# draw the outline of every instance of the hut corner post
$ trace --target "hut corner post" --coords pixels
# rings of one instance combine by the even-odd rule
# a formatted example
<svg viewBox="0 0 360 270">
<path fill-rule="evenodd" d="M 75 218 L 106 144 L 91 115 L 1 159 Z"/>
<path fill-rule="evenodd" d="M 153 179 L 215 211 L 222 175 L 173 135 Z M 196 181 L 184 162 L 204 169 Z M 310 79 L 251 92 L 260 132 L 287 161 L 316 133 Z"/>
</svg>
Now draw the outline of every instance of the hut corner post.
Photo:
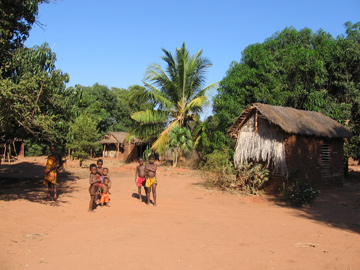
<svg viewBox="0 0 360 270">
<path fill-rule="evenodd" d="M 255 126 L 255 136 L 257 134 L 258 130 L 258 111 L 256 108 L 255 113 L 255 122 L 254 120 L 255 124 L 254 122 Z"/>
</svg>

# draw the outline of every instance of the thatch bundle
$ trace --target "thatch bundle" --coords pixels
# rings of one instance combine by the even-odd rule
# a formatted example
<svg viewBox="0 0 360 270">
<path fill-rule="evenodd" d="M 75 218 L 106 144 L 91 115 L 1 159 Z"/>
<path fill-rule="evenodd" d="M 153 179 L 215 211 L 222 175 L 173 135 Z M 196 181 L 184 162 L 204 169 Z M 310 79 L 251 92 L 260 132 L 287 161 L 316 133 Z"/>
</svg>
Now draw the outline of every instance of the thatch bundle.
<svg viewBox="0 0 360 270">
<path fill-rule="evenodd" d="M 252 114 L 238 132 L 237 141 L 234 157 L 235 168 L 240 166 L 251 161 L 266 162 L 268 168 L 273 167 L 273 173 L 278 173 L 287 177 L 287 169 L 285 157 L 284 132 L 276 126 L 271 124 L 260 116 L 258 120 L 259 124 L 256 124 L 255 118 L 255 114 Z"/>
</svg>

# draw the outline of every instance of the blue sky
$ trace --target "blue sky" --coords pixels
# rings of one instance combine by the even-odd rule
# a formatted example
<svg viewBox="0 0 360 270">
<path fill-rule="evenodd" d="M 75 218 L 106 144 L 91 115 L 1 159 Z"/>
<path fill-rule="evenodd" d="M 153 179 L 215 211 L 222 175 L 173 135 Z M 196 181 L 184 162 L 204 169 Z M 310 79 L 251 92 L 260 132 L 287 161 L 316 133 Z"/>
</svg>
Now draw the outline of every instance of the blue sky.
<svg viewBox="0 0 360 270">
<path fill-rule="evenodd" d="M 219 81 L 225 76 L 231 62 L 240 60 L 241 54 L 245 47 L 253 43 L 262 42 L 276 32 L 292 26 L 299 30 L 306 27 L 315 32 L 321 28 L 335 37 L 346 32 L 343 23 L 347 21 L 360 22 L 360 0 L 313 0 L 295 1 L 291 0 L 257 1 L 225 0 L 220 1 L 206 0 L 131 0 L 127 1 L 111 0 L 59 0 L 55 3 L 40 5 L 38 20 L 44 27 L 34 26 L 26 43 L 29 47 L 47 42 L 57 55 L 56 67 L 71 75 L 68 87 L 78 84 L 89 86 L 97 83 L 112 87 L 126 88 L 131 85 L 138 84 L 142 85 L 145 70 L 152 63 L 158 63 L 164 66 L 160 57 L 164 48 L 172 52 L 184 42 L 192 54 L 203 49 L 203 55 L 211 60 L 213 64 L 208 73 L 207 84 Z"/>
</svg>

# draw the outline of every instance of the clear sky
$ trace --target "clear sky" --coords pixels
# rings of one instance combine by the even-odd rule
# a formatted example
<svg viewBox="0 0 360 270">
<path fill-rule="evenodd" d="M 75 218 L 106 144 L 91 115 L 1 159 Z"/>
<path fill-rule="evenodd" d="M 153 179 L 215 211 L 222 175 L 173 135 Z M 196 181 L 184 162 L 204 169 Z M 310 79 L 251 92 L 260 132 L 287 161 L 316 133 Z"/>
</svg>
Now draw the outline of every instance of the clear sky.
<svg viewBox="0 0 360 270">
<path fill-rule="evenodd" d="M 80 85 L 89 86 L 97 83 L 112 87 L 126 88 L 131 85 L 138 84 L 142 85 L 145 70 L 152 63 L 158 63 L 164 66 L 160 58 L 163 54 L 161 48 L 172 52 L 184 42 L 192 54 L 202 49 L 203 55 L 212 61 L 213 65 L 208 72 L 207 84 L 219 81 L 225 76 L 231 62 L 240 60 L 241 54 L 245 47 L 253 43 L 262 42 L 276 32 L 292 26 L 299 30 L 306 27 L 315 32 L 321 28 L 335 37 L 346 32 L 343 23 L 347 21 L 360 22 L 360 0 L 255 0 L 251 1 L 233 0 L 114 0 L 59 0 L 55 3 L 40 5 L 38 20 L 44 27 L 34 26 L 26 43 L 29 47 L 47 42 L 57 55 L 56 67 L 71 75 L 68 86 Z"/>
</svg>

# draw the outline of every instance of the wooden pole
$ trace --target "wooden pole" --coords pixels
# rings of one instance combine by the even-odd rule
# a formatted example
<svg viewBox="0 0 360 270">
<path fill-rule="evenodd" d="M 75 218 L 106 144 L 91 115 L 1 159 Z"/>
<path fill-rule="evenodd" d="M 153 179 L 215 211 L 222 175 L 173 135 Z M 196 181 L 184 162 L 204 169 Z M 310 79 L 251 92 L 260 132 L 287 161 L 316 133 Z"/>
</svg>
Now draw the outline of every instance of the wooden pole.
<svg viewBox="0 0 360 270">
<path fill-rule="evenodd" d="M 120 148 L 119 144 L 121 143 L 118 143 L 116 144 L 117 148 L 117 159 L 119 159 L 120 153 Z"/>
<path fill-rule="evenodd" d="M 256 109 L 255 114 L 255 134 L 257 134 L 258 130 L 258 112 Z"/>
</svg>

